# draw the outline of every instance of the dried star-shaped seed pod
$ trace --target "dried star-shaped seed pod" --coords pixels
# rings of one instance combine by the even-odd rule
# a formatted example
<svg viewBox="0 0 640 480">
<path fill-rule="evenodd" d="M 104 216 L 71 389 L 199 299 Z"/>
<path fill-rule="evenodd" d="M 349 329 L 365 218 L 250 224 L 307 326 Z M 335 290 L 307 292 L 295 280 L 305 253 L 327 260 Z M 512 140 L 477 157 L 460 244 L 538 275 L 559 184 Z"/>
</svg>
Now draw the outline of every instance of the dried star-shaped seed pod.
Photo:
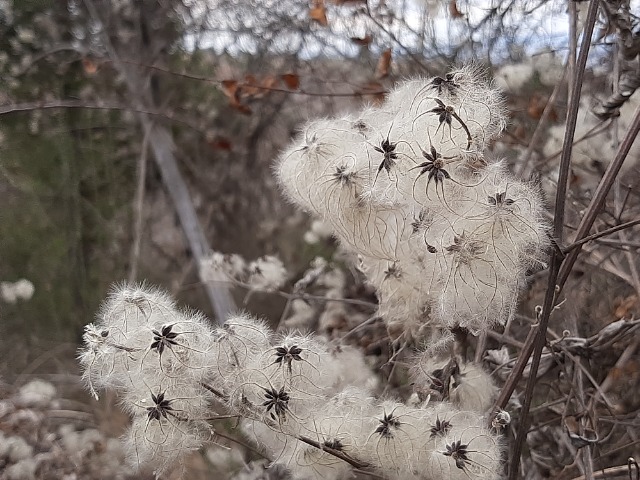
<svg viewBox="0 0 640 480">
<path fill-rule="evenodd" d="M 378 152 L 383 154 L 383 159 L 380 164 L 377 170 L 376 176 L 376 180 L 383 168 L 384 168 L 389 176 L 391 170 L 395 165 L 398 158 L 398 154 L 396 152 L 397 143 L 391 143 L 388 137 L 383 141 L 381 142 L 380 146 L 374 146 L 374 150 Z"/>
<path fill-rule="evenodd" d="M 445 161 L 441 154 L 436 150 L 434 146 L 430 146 L 430 152 L 422 151 L 422 155 L 426 160 L 426 161 L 409 170 L 420 169 L 420 172 L 416 179 L 420 178 L 423 174 L 428 173 L 427 182 L 425 189 L 428 193 L 428 188 L 431 181 L 433 179 L 437 189 L 439 184 L 443 190 L 443 184 L 445 180 L 451 179 L 450 174 L 445 169 Z"/>
<path fill-rule="evenodd" d="M 146 408 L 147 414 L 149 420 L 155 420 L 159 421 L 163 418 L 168 419 L 168 415 L 174 416 L 173 412 L 173 408 L 170 406 L 171 400 L 165 399 L 165 396 L 163 392 L 159 392 L 157 396 L 152 393 L 151 396 L 154 405 Z"/>
<path fill-rule="evenodd" d="M 430 432 L 430 438 L 433 438 L 437 436 L 444 436 L 448 433 L 452 426 L 452 424 L 448 421 L 437 418 L 435 424 L 431 427 Z"/>
<path fill-rule="evenodd" d="M 514 200 L 507 198 L 507 191 L 501 193 L 499 192 L 494 195 L 496 196 L 489 196 L 488 199 L 489 204 L 497 207 L 510 206 L 514 204 Z"/>
<path fill-rule="evenodd" d="M 458 440 L 446 445 L 446 451 L 442 455 L 448 456 L 454 459 L 456 464 L 456 467 L 460 469 L 464 469 L 466 465 L 464 463 L 470 461 L 468 454 L 468 445 L 462 444 L 461 440 Z"/>
<path fill-rule="evenodd" d="M 276 358 L 273 363 L 278 364 L 286 364 L 288 368 L 289 373 L 293 372 L 292 371 L 292 364 L 293 360 L 297 361 L 301 361 L 303 360 L 300 356 L 303 350 L 295 344 L 290 347 L 284 346 L 280 346 L 276 348 Z"/>
<path fill-rule="evenodd" d="M 276 420 L 276 415 L 279 420 L 284 420 L 286 416 L 286 412 L 288 409 L 288 403 L 291 397 L 285 391 L 283 385 L 279 391 L 273 388 L 268 389 L 264 389 L 265 393 L 264 395 L 267 400 L 261 405 L 266 407 L 266 412 L 270 413 L 271 419 Z"/>
<path fill-rule="evenodd" d="M 172 346 L 179 345 L 175 340 L 180 334 L 172 331 L 174 325 L 167 325 L 162 328 L 160 332 L 156 330 L 152 330 L 153 335 L 153 341 L 150 348 L 157 351 L 161 356 L 165 349 L 166 348 L 172 349 Z"/>
<path fill-rule="evenodd" d="M 374 433 L 378 433 L 382 438 L 389 439 L 393 438 L 393 433 L 392 429 L 396 429 L 400 427 L 401 423 L 394 415 L 393 413 L 388 414 L 384 413 L 383 418 L 377 420 L 381 423 L 376 429 Z"/>
<path fill-rule="evenodd" d="M 437 88 L 439 94 L 442 94 L 444 90 L 451 95 L 455 95 L 460 87 L 460 85 L 455 82 L 455 75 L 452 73 L 447 73 L 444 78 L 440 77 L 434 77 L 430 84 Z"/>
</svg>

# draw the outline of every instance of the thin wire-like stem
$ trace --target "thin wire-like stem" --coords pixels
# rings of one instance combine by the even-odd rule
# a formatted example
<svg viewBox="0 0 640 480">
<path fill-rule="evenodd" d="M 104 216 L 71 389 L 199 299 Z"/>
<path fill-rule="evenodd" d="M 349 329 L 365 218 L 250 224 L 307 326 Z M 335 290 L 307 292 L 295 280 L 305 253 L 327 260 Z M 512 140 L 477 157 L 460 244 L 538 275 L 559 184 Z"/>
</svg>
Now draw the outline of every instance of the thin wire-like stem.
<svg viewBox="0 0 640 480">
<path fill-rule="evenodd" d="M 528 334 L 523 345 L 521 345 L 521 351 L 517 361 L 499 394 L 494 404 L 493 412 L 500 410 L 505 408 L 523 373 L 533 350 L 534 343 L 533 341 L 536 337 L 539 327 L 539 323 L 535 323 L 531 328 Z M 490 426 L 494 416 L 490 416 L 488 425 Z"/>
<path fill-rule="evenodd" d="M 577 229 L 575 236 L 578 241 L 586 237 L 602 208 L 609 192 L 612 187 L 625 160 L 636 138 L 640 132 L 640 108 L 638 108 L 635 113 L 633 121 L 626 133 L 619 147 L 613 160 L 608 166 L 584 215 Z M 578 248 L 572 249 L 565 260 L 559 273 L 558 284 L 561 291 L 569 275 L 569 274 L 582 248 Z"/>
<path fill-rule="evenodd" d="M 340 451 L 329 447 L 318 442 L 312 439 L 301 435 L 294 437 L 302 442 L 315 447 L 332 455 L 348 463 L 355 468 L 360 469 L 365 469 L 368 465 L 357 460 L 356 460 Z"/>
<path fill-rule="evenodd" d="M 133 205 L 133 225 L 134 237 L 130 253 L 130 269 L 128 277 L 129 282 L 135 282 L 137 276 L 142 236 L 143 224 L 143 207 L 145 195 L 145 188 L 147 172 L 147 162 L 149 146 L 150 130 L 146 129 L 143 139 L 140 156 L 137 166 L 137 182 Z"/>
<path fill-rule="evenodd" d="M 66 109 L 103 110 L 109 110 L 129 112 L 133 112 L 161 118 L 183 125 L 203 135 L 206 133 L 204 129 L 184 119 L 178 118 L 169 111 L 165 112 L 155 109 L 120 103 L 115 102 L 111 103 L 107 102 L 91 103 L 83 100 L 63 99 L 55 99 L 57 100 L 16 103 L 0 106 L 0 115 L 5 115 L 13 113 L 43 110 Z"/>
<path fill-rule="evenodd" d="M 231 436 L 221 433 L 217 429 L 214 434 L 220 438 L 224 438 L 232 442 L 242 446 L 248 450 L 265 459 L 270 460 L 266 455 L 250 445 L 249 444 Z"/>
<path fill-rule="evenodd" d="M 345 92 L 323 92 L 309 91 L 302 89 L 290 89 L 244 82 L 239 80 L 237 83 L 238 87 L 246 86 L 253 90 L 276 92 L 291 95 L 318 97 L 360 97 L 364 95 L 363 91 Z M 146 64 L 122 59 L 118 62 L 138 67 L 185 79 L 210 83 L 219 85 L 223 85 L 223 80 L 214 79 L 205 76 L 175 71 L 155 65 Z M 367 91 L 366 95 L 384 95 L 388 93 L 387 89 L 382 88 L 378 90 Z M 104 63 L 109 63 L 113 60 L 105 60 Z"/>
<path fill-rule="evenodd" d="M 600 238 L 617 232 L 623 230 L 627 229 L 640 224 L 640 219 L 635 219 L 593 234 L 576 241 L 563 249 L 565 254 L 571 252 L 577 248 L 581 248 L 584 244 Z"/>
</svg>

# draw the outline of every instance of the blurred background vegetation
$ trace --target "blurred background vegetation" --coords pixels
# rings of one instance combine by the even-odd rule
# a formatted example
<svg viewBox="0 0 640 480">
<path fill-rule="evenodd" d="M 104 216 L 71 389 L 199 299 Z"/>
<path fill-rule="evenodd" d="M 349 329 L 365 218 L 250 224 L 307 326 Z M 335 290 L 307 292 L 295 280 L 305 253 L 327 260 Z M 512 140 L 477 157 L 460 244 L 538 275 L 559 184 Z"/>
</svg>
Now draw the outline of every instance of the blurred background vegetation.
<svg viewBox="0 0 640 480">
<path fill-rule="evenodd" d="M 0 374 L 8 383 L 32 373 L 74 372 L 73 358 L 84 325 L 92 319 L 113 282 L 146 280 L 169 289 L 182 303 L 201 309 L 216 319 L 225 311 L 211 300 L 223 298 L 277 323 L 286 302 L 282 296 L 256 293 L 246 301 L 244 290 L 201 284 L 197 262 L 210 249 L 251 258 L 277 253 L 289 270 L 291 287 L 317 255 L 330 258 L 336 247 L 331 240 L 311 244 L 302 239 L 311 221 L 281 198 L 271 172 L 272 161 L 306 119 L 380 101 L 395 82 L 416 75 L 442 75 L 452 66 L 474 61 L 486 67 L 504 89 L 512 119 L 502 140 L 494 145 L 492 155 L 506 157 L 518 172 L 539 181 L 553 203 L 558 163 L 558 139 L 562 139 L 575 46 L 581 37 L 587 2 L 535 0 L 199 0 L 0 0 L 0 281 L 30 280 L 35 288 L 30 300 L 0 301 Z M 569 231 L 576 225 L 639 102 L 631 95 L 638 83 L 639 32 L 636 3 L 602 0 L 584 83 L 577 140 L 584 147 L 572 168 L 567 224 Z M 578 264 L 570 324 L 580 318 L 582 335 L 590 335 L 609 322 L 638 312 L 640 290 L 637 230 L 632 230 L 616 244 L 601 244 Z M 608 210 L 615 221 L 603 214 L 602 229 L 638 214 L 638 151 L 633 149 Z M 618 79 L 627 79 L 623 109 L 596 117 L 590 109 L 623 88 Z M 529 316 L 540 299 L 544 282 L 534 275 L 521 310 Z"/>
<path fill-rule="evenodd" d="M 480 6 L 451 3 L 335 1 L 89 1 L 4 0 L 0 5 L 0 154 L 0 280 L 14 282 L 24 277 L 36 286 L 31 301 L 2 305 L 2 341 L 10 353 L 6 358 L 23 365 L 30 353 L 46 350 L 58 342 L 76 342 L 83 325 L 92 318 L 111 284 L 125 279 L 148 280 L 162 284 L 193 305 L 213 313 L 201 291 L 191 249 L 185 238 L 144 128 L 159 125 L 173 137 L 175 161 L 188 187 L 208 243 L 218 251 L 240 253 L 250 258 L 277 252 L 289 266 L 299 270 L 317 251 L 293 239 L 302 235 L 306 220 L 281 200 L 270 174 L 270 162 L 306 118 L 348 109 L 352 105 L 379 100 L 394 82 L 406 76 L 442 74 L 448 66 L 475 59 L 492 68 L 509 61 L 522 61 L 528 54 L 525 41 L 539 25 L 548 26 L 550 12 L 564 13 L 566 6 L 538 4 L 545 12 L 525 27 L 513 21 L 537 4 Z M 270 297 L 253 310 L 274 317 L 283 304 Z M 535 36 L 537 50 L 544 51 L 557 42 L 552 34 Z"/>
</svg>

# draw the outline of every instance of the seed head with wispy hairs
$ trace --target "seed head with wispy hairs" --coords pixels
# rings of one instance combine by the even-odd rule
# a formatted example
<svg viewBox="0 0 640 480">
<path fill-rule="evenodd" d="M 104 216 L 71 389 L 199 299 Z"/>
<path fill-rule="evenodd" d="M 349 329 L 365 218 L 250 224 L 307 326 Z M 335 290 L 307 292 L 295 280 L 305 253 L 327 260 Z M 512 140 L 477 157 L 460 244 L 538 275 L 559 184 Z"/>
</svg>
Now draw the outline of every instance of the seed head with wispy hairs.
<svg viewBox="0 0 640 480">
<path fill-rule="evenodd" d="M 527 270 L 542 264 L 547 243 L 546 226 L 542 219 L 542 204 L 539 192 L 531 186 L 514 178 L 501 162 L 492 162 L 485 154 L 486 148 L 502 131 L 506 123 L 506 114 L 499 91 L 483 79 L 481 69 L 466 67 L 434 79 L 416 79 L 400 84 L 379 108 L 368 107 L 358 113 L 330 119 L 314 120 L 305 126 L 299 139 L 283 152 L 277 163 L 276 172 L 283 190 L 290 200 L 331 226 L 346 248 L 359 255 L 363 272 L 378 291 L 381 315 L 391 322 L 402 322 L 409 326 L 434 322 L 447 328 L 463 327 L 475 334 L 510 319 Z"/>
</svg>

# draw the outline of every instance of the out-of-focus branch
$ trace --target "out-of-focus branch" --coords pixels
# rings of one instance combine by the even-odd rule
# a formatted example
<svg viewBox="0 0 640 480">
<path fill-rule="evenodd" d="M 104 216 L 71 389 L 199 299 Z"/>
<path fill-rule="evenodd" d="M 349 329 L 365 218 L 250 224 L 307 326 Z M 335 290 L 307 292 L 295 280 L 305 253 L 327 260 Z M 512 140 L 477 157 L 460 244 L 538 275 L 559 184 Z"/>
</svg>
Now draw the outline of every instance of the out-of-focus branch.
<svg viewBox="0 0 640 480">
<path fill-rule="evenodd" d="M 133 242 L 130 253 L 130 263 L 129 282 L 135 282 L 137 275 L 140 250 L 142 236 L 143 216 L 143 206 L 144 202 L 148 152 L 149 148 L 149 131 L 146 129 L 142 144 L 141 152 L 137 167 L 137 183 L 135 196 L 133 204 L 133 227 L 134 233 Z"/>
<path fill-rule="evenodd" d="M 593 108 L 593 113 L 603 120 L 618 116 L 620 108 L 640 86 L 640 65 L 637 60 L 640 53 L 640 34 L 634 28 L 629 2 L 602 1 L 601 5 L 607 16 L 610 24 L 616 29 L 619 61 L 621 73 L 617 81 L 617 86 L 612 94 Z"/>
<path fill-rule="evenodd" d="M 373 96 L 387 94 L 388 90 L 381 88 L 377 90 L 373 89 L 364 92 L 360 90 L 349 92 L 333 92 L 311 91 L 305 90 L 301 88 L 295 89 L 291 89 L 265 85 L 247 84 L 241 81 L 237 81 L 239 87 L 247 86 L 255 90 L 270 92 L 276 92 L 291 95 L 318 97 L 361 97 L 365 95 Z M 154 65 L 150 65 L 126 60 L 120 60 L 124 64 L 133 65 L 145 69 L 160 72 L 164 74 L 187 79 L 215 84 L 221 86 L 225 80 L 221 80 L 200 75 L 191 74 L 186 72 L 178 72 Z"/>
<path fill-rule="evenodd" d="M 567 117 L 567 125 L 564 138 L 559 173 L 554 212 L 553 234 L 556 241 L 562 243 L 564 230 L 565 206 L 572 149 L 577 120 L 580 96 L 583 83 L 584 73 L 592 38 L 593 31 L 598 10 L 599 0 L 590 0 L 580 51 L 577 60 L 576 69 L 572 74 L 572 84 Z M 515 480 L 519 472 L 520 458 L 528 432 L 530 420 L 529 413 L 542 352 L 546 342 L 547 329 L 559 289 L 557 287 L 560 270 L 564 263 L 564 254 L 556 249 L 552 253 L 550 265 L 550 272 L 537 333 L 532 339 L 533 350 L 532 354 L 531 372 L 524 393 L 520 420 L 510 463 L 508 476 L 509 480 Z"/>
<path fill-rule="evenodd" d="M 199 133 L 203 134 L 203 129 L 183 118 L 179 118 L 175 116 L 169 111 L 165 112 L 153 109 L 127 104 L 106 102 L 101 100 L 96 103 L 92 103 L 83 100 L 65 99 L 57 100 L 15 103 L 0 105 L 0 115 L 2 115 L 19 112 L 25 112 L 39 110 L 74 108 L 92 110 L 111 110 L 133 112 L 155 117 L 159 117 L 173 122 L 181 124 Z"/>
<path fill-rule="evenodd" d="M 200 261 L 209 253 L 210 249 L 204 232 L 200 223 L 187 186 L 179 170 L 174 153 L 176 147 L 170 132 L 165 126 L 154 124 L 145 114 L 140 114 L 139 118 L 144 130 L 149 133 L 149 142 L 165 185 L 171 198 L 196 264 L 200 266 Z M 85 0 L 85 4 L 89 13 L 101 30 L 105 48 L 108 56 L 119 72 L 125 79 L 129 96 L 133 104 L 138 106 L 143 110 L 147 110 L 153 102 L 148 92 L 144 88 L 145 83 L 143 78 L 133 69 L 126 67 L 105 31 L 98 11 L 92 0 Z M 205 282 L 200 278 L 219 323 L 223 323 L 231 312 L 235 311 L 235 304 L 226 285 Z"/>
</svg>

